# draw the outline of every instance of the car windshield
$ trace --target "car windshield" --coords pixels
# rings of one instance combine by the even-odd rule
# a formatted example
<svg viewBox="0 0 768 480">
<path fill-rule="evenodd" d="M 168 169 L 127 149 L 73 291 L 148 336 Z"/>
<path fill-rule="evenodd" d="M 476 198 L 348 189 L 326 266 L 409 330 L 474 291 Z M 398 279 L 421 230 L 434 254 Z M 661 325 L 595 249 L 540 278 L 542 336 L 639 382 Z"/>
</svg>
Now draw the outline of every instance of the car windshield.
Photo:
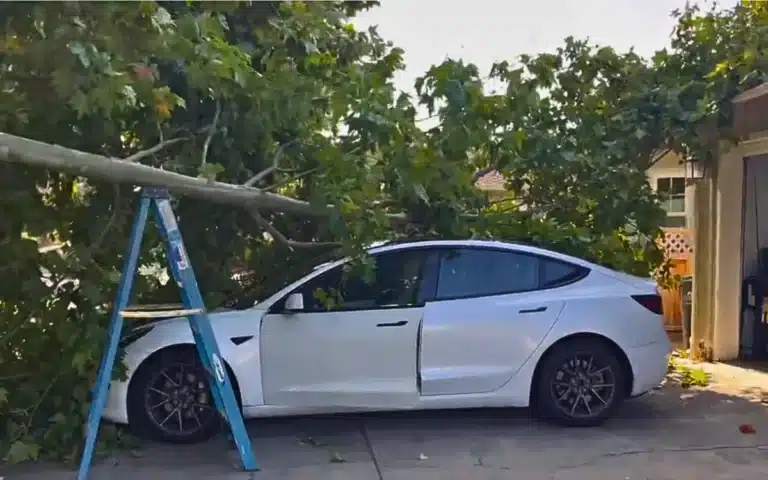
<svg viewBox="0 0 768 480">
<path fill-rule="evenodd" d="M 308 261 L 301 263 L 298 267 L 286 269 L 277 276 L 275 282 L 269 282 L 270 287 L 260 300 L 263 300 L 287 286 L 310 274 L 314 271 L 321 268 L 342 258 L 341 252 L 337 251 L 334 251 L 315 257 Z"/>
<path fill-rule="evenodd" d="M 313 257 L 307 261 L 301 262 L 293 268 L 282 269 L 276 276 L 271 278 L 268 282 L 263 283 L 263 288 L 259 289 L 264 292 L 258 298 L 254 298 L 254 301 L 262 301 L 287 286 L 310 274 L 315 270 L 322 268 L 329 264 L 340 260 L 343 256 L 340 249 L 334 249 Z M 372 250 L 389 243 L 387 240 L 374 242 L 366 246 L 365 250 L 370 252 Z"/>
<path fill-rule="evenodd" d="M 253 280 L 250 279 L 248 273 L 241 274 L 239 280 L 243 287 L 241 294 L 236 297 L 228 299 L 223 306 L 227 308 L 235 308 L 239 309 L 248 308 L 261 302 L 280 290 L 308 275 L 314 271 L 342 258 L 341 250 L 335 249 L 301 262 L 298 262 L 296 266 L 289 268 L 276 268 L 273 275 L 269 275 L 265 278 L 260 276 Z"/>
</svg>

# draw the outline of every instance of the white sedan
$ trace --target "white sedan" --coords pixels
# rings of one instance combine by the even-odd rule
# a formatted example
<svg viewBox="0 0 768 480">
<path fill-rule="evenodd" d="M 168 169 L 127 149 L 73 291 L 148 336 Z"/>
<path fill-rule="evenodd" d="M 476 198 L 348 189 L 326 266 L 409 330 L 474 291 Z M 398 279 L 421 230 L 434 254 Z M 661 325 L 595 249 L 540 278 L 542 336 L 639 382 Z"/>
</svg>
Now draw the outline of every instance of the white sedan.
<svg viewBox="0 0 768 480">
<path fill-rule="evenodd" d="M 322 264 L 251 308 L 208 315 L 245 418 L 354 411 L 443 409 L 477 407 L 530 407 L 541 417 L 574 426 L 596 425 L 612 415 L 625 398 L 641 395 L 657 386 L 665 376 L 671 347 L 664 329 L 660 296 L 653 281 L 614 271 L 580 259 L 531 246 L 490 241 L 427 241 L 386 245 L 369 249 L 376 266 L 372 280 L 344 274 L 348 258 Z M 112 382 L 104 417 L 117 423 L 130 424 L 136 432 L 166 441 L 185 443 L 202 441 L 214 435 L 221 424 L 210 397 L 186 318 L 159 321 L 130 332 L 123 340 L 128 380 Z M 339 294 L 343 300 L 331 306 L 317 292 Z"/>
</svg>

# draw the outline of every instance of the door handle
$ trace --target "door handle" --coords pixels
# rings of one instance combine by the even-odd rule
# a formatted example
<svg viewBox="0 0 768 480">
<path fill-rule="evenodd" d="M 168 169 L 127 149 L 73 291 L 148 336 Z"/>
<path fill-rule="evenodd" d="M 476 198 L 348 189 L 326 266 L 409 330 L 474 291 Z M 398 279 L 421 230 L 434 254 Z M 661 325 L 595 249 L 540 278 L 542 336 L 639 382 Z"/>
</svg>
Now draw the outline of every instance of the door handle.
<svg viewBox="0 0 768 480">
<path fill-rule="evenodd" d="M 379 327 L 396 327 L 405 326 L 408 322 L 409 321 L 402 320 L 401 321 L 389 323 L 380 323 L 375 326 Z"/>
<path fill-rule="evenodd" d="M 525 309 L 519 310 L 518 314 L 519 313 L 521 314 L 530 313 L 538 313 L 543 312 L 547 310 L 547 306 L 541 306 L 541 307 L 530 309 Z"/>
</svg>

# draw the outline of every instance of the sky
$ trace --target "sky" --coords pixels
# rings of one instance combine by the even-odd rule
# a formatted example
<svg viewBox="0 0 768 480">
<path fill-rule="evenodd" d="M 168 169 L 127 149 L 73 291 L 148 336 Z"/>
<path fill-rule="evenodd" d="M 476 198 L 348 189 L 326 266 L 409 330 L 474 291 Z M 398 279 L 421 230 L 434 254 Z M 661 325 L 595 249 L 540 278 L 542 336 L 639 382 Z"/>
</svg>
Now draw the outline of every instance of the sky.
<svg viewBox="0 0 768 480">
<path fill-rule="evenodd" d="M 621 51 L 634 46 L 637 53 L 646 56 L 667 45 L 675 22 L 671 15 L 672 10 L 685 7 L 685 0 L 411 0 L 381 0 L 381 5 L 359 15 L 354 22 L 358 30 L 377 24 L 380 35 L 405 50 L 406 71 L 396 77 L 396 87 L 410 92 L 415 79 L 422 74 L 433 64 L 437 64 L 447 57 L 460 58 L 476 64 L 486 74 L 494 62 L 505 60 L 512 61 L 522 53 L 533 54 L 553 50 L 562 44 L 565 37 L 587 38 L 596 43 L 610 45 Z M 721 4 L 736 4 L 725 0 Z"/>
</svg>

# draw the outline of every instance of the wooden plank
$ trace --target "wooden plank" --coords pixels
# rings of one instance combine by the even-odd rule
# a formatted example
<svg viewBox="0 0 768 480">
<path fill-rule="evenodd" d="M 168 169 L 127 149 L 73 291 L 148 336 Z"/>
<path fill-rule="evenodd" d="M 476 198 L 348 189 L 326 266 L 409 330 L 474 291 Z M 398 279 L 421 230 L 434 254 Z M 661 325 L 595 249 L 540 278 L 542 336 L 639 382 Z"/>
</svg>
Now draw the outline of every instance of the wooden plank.
<svg viewBox="0 0 768 480">
<path fill-rule="evenodd" d="M 127 309 L 120 312 L 121 317 L 131 319 L 154 319 L 180 317 L 191 315 L 197 315 L 203 313 L 203 309 L 189 309 L 167 310 L 148 310 L 144 311 L 136 310 L 127 310 Z"/>
<path fill-rule="evenodd" d="M 669 330 L 676 330 L 682 328 L 682 298 L 679 286 L 671 289 L 660 289 L 660 294 L 662 298 L 662 303 L 665 321 L 665 327 Z M 672 259 L 670 272 L 674 275 L 684 276 L 691 274 L 692 259 Z"/>
</svg>

